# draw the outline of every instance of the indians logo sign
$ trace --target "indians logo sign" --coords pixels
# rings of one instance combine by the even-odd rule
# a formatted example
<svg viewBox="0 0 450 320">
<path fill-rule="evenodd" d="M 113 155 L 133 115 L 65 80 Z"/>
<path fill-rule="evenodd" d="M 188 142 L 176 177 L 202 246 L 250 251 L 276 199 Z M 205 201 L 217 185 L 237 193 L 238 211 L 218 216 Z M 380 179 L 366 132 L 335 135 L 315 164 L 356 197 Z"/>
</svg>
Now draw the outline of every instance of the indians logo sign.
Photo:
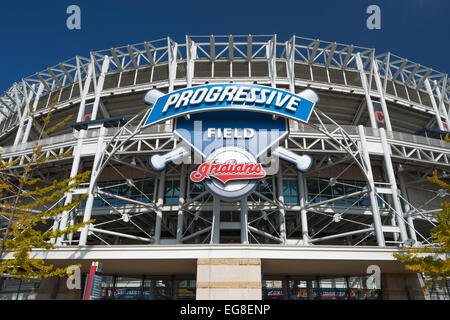
<svg viewBox="0 0 450 320">
<path fill-rule="evenodd" d="M 229 181 L 238 180 L 259 179 L 267 176 L 265 171 L 260 163 L 238 163 L 234 160 L 230 160 L 225 163 L 226 164 L 214 163 L 211 161 L 205 162 L 199 166 L 198 170 L 191 173 L 190 176 L 191 181 L 196 182 L 200 182 L 207 178 L 214 178 L 220 181 L 225 184 Z"/>
<path fill-rule="evenodd" d="M 149 160 L 150 166 L 157 171 L 164 170 L 167 164 L 191 156 L 191 151 L 201 159 L 197 168 L 190 173 L 190 180 L 195 183 L 204 183 L 209 191 L 219 198 L 226 200 L 235 200 L 246 196 L 254 190 L 259 179 L 266 177 L 267 173 L 260 158 L 269 154 L 273 157 L 280 158 L 295 164 L 298 170 L 304 172 L 311 168 L 312 160 L 309 155 L 300 155 L 278 146 L 289 133 L 288 119 L 304 122 L 308 121 L 318 98 L 314 91 L 308 89 L 298 94 L 294 94 L 278 89 L 256 85 L 230 84 L 216 84 L 214 85 L 204 85 L 180 90 L 166 94 L 154 89 L 148 91 L 144 97 L 144 102 L 153 107 L 145 120 L 144 126 L 150 126 L 165 121 L 173 119 L 173 133 L 181 142 L 177 148 L 164 155 L 153 155 Z"/>
</svg>

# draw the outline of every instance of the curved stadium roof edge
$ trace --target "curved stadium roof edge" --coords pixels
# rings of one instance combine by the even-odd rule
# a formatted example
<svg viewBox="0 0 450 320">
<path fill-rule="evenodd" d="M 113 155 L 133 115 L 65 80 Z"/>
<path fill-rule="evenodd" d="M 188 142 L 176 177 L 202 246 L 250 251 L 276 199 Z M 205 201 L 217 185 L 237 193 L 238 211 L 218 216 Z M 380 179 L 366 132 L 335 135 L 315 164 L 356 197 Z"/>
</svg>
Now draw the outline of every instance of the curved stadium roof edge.
<svg viewBox="0 0 450 320">
<path fill-rule="evenodd" d="M 185 43 L 178 43 L 169 37 L 141 43 L 90 52 L 90 57 L 76 56 L 72 58 L 22 79 L 21 83 L 14 83 L 0 98 L 0 118 L 9 117 L 26 99 L 26 92 L 30 90 L 35 92 L 37 84 L 42 83 L 44 94 L 56 91 L 84 79 L 88 73 L 89 65 L 92 61 L 96 73 L 101 71 L 105 56 L 109 56 L 111 60 L 107 72 L 125 71 L 163 64 L 174 61 L 178 62 L 189 61 L 256 61 L 260 60 L 275 61 L 281 61 L 348 70 L 358 70 L 355 57 L 359 54 L 363 63 L 363 68 L 366 73 L 370 73 L 372 64 L 375 60 L 381 78 L 390 80 L 405 85 L 410 88 L 425 91 L 425 79 L 429 79 L 433 88 L 439 88 L 446 102 L 450 101 L 450 85 L 447 74 L 439 72 L 388 52 L 376 54 L 375 49 L 294 36 L 283 42 L 275 35 L 215 35 L 191 36 L 187 35 Z"/>
</svg>

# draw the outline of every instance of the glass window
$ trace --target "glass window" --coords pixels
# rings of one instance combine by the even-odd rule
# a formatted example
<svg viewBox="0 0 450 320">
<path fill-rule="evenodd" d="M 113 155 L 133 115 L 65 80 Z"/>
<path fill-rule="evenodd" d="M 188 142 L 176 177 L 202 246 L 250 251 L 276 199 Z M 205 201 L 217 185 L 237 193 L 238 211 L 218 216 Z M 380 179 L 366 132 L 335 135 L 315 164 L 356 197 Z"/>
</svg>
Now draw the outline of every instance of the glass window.
<svg viewBox="0 0 450 320">
<path fill-rule="evenodd" d="M 366 181 L 360 181 L 339 179 L 333 186 L 329 186 L 329 179 L 314 177 L 312 178 L 307 178 L 308 201 L 316 203 L 335 198 L 340 197 L 360 191 L 366 187 Z M 359 195 L 341 199 L 328 204 L 330 205 L 341 206 L 370 206 L 370 200 L 367 196 L 363 197 Z M 378 205 L 382 208 L 382 200 L 378 198 Z"/>
<path fill-rule="evenodd" d="M 432 300 L 450 300 L 450 289 L 449 291 L 450 285 L 450 279 L 447 279 L 447 280 L 442 289 L 439 287 L 441 280 L 441 278 L 437 278 L 439 279 L 431 285 L 427 290 L 430 296 L 431 301 Z M 429 277 L 425 277 L 424 281 L 428 281 L 432 279 Z"/>
<path fill-rule="evenodd" d="M 180 281 L 178 280 L 176 281 L 177 293 L 177 298 L 181 300 L 195 300 L 196 296 L 196 281 L 194 280 L 184 280 Z"/>
<path fill-rule="evenodd" d="M 125 277 L 117 277 L 115 284 L 115 299 L 134 300 L 141 299 L 142 280 L 141 278 Z"/>
<path fill-rule="evenodd" d="M 320 299 L 325 300 L 338 300 L 347 299 L 347 287 L 345 278 L 328 278 L 330 279 L 324 278 L 326 279 L 320 279 Z"/>
<path fill-rule="evenodd" d="M 283 300 L 284 298 L 283 285 L 283 281 L 281 280 L 263 280 L 262 283 L 262 299 L 265 300 Z"/>
<path fill-rule="evenodd" d="M 283 190 L 284 202 L 287 204 L 298 204 L 299 202 L 298 191 L 298 187 L 297 180 L 283 180 Z"/>
<path fill-rule="evenodd" d="M 158 280 L 156 281 L 155 290 L 155 299 L 159 299 L 164 300 L 171 299 L 171 288 L 170 281 L 168 280 Z"/>
<path fill-rule="evenodd" d="M 136 186 L 130 186 L 131 194 L 131 198 L 145 203 L 150 203 L 148 202 L 153 201 L 154 187 L 154 180 L 140 180 L 138 181 L 134 181 L 134 185 Z"/>
<path fill-rule="evenodd" d="M 14 277 L 4 277 L 0 279 L 0 300 L 36 300 L 40 284 L 40 280 L 34 279 L 30 279 L 29 282 L 18 279 Z"/>
<path fill-rule="evenodd" d="M 190 190 L 189 199 L 191 200 L 195 198 L 202 193 L 205 192 L 205 187 L 203 183 L 193 183 L 193 181 L 190 185 Z M 206 195 L 196 200 L 197 201 L 201 202 L 206 200 L 207 199 L 209 195 Z"/>
<path fill-rule="evenodd" d="M 268 177 L 259 181 L 259 182 L 257 185 L 256 190 L 257 192 L 271 200 L 275 199 L 274 198 L 274 194 L 273 181 L 272 177 Z"/>
<path fill-rule="evenodd" d="M 100 299 L 102 300 L 107 299 L 113 299 L 114 297 L 114 281 L 113 276 L 109 276 L 103 275 L 102 278 L 102 287 L 100 295 Z"/>
<path fill-rule="evenodd" d="M 303 280 L 290 280 L 289 283 L 289 299 L 292 300 L 304 300 L 308 299 L 307 281 Z"/>
<path fill-rule="evenodd" d="M 165 203 L 168 204 L 175 205 L 173 204 L 178 204 L 180 191 L 180 181 L 178 180 L 166 180 L 165 185 Z"/>
<path fill-rule="evenodd" d="M 367 281 L 370 276 L 357 276 L 355 277 L 347 277 L 348 283 L 348 293 L 349 299 L 354 300 L 376 300 L 381 298 L 381 291 L 374 289 L 367 289 Z"/>
</svg>

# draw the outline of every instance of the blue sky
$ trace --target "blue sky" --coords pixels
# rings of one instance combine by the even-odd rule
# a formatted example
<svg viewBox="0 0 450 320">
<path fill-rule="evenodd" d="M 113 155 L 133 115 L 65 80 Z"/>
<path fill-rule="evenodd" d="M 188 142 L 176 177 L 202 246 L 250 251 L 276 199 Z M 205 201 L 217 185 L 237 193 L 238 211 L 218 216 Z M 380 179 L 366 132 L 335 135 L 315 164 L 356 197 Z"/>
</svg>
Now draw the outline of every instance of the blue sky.
<svg viewBox="0 0 450 320">
<path fill-rule="evenodd" d="M 450 73 L 450 0 L 343 0 L 339 1 L 319 0 L 312 1 L 290 0 L 261 0 L 257 1 L 235 0 L 219 1 L 207 0 L 195 1 L 91 0 L 61 0 L 17 1 L 2 1 L 0 17 L 1 52 L 0 67 L 0 95 L 16 81 L 77 55 L 88 56 L 90 51 L 159 39 L 169 36 L 177 41 L 183 42 L 186 35 L 271 34 L 275 33 L 284 41 L 294 34 L 304 37 L 373 48 L 379 53 L 388 51 L 444 73 Z M 81 30 L 67 30 L 66 25 L 66 7 L 75 3 L 81 7 Z M 366 25 L 366 9 L 371 3 L 381 7 L 381 30 L 367 30 Z"/>
</svg>

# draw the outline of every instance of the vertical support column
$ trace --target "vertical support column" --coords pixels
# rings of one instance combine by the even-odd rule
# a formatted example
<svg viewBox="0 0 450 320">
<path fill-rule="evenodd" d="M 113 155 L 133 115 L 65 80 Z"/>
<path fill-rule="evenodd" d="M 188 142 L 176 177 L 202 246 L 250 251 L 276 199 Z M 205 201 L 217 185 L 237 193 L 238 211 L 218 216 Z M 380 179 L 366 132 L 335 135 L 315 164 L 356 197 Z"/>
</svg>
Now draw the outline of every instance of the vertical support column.
<svg viewBox="0 0 450 320">
<path fill-rule="evenodd" d="M 441 94 L 439 87 L 435 80 L 435 89 L 439 99 L 439 105 L 438 109 L 442 114 L 446 122 L 446 128 L 443 129 L 450 132 L 450 115 L 449 111 L 446 110 L 445 107 L 443 96 Z M 446 84 L 446 81 L 443 83 Z M 442 87 L 445 88 L 445 86 Z"/>
<path fill-rule="evenodd" d="M 104 151 L 104 144 L 103 142 L 106 129 L 105 127 L 101 127 L 99 131 L 99 136 L 97 145 L 97 149 L 95 155 L 91 174 L 88 194 L 88 198 L 86 204 L 85 210 L 84 211 L 83 222 L 86 222 L 90 220 L 94 201 L 94 195 L 96 187 L 96 183 L 95 182 L 99 172 L 96 171 L 100 160 Z M 89 229 L 89 225 L 86 225 L 81 231 L 79 243 L 80 246 L 86 245 Z"/>
<path fill-rule="evenodd" d="M 382 110 L 383 110 L 385 122 L 386 122 L 386 127 L 388 131 L 392 131 L 392 128 L 388 111 L 387 105 L 385 99 L 385 95 L 383 86 L 381 82 L 381 81 L 377 64 L 374 58 L 373 63 L 373 71 L 378 92 L 380 96 L 380 101 Z"/>
<path fill-rule="evenodd" d="M 210 244 L 219 244 L 220 242 L 220 200 L 217 196 L 213 196 L 213 218 L 211 239 Z"/>
<path fill-rule="evenodd" d="M 186 37 L 186 58 L 187 56 L 186 63 L 186 84 L 187 88 L 192 86 L 192 81 L 194 73 L 194 60 L 196 57 L 196 46 L 187 34 Z"/>
<path fill-rule="evenodd" d="M 279 229 L 281 238 L 284 245 L 286 242 L 286 227 L 285 214 L 286 214 L 284 205 L 283 184 L 282 167 L 280 163 L 279 170 L 279 171 L 277 175 L 277 194 L 278 200 L 281 204 L 279 216 Z"/>
<path fill-rule="evenodd" d="M 403 217 L 403 211 L 399 200 L 396 180 L 394 172 L 390 155 L 390 148 L 387 142 L 386 136 L 384 128 L 379 129 L 381 141 L 383 149 L 385 164 L 388 177 L 389 183 L 391 187 L 394 209 L 396 212 L 397 222 L 400 229 L 400 233 L 402 242 L 404 242 L 408 239 L 405 224 Z"/>
<path fill-rule="evenodd" d="M 414 228 L 414 220 L 411 213 L 411 208 L 409 204 L 409 200 L 407 192 L 406 185 L 404 180 L 404 176 L 402 172 L 399 172 L 398 176 L 400 187 L 400 189 L 402 196 L 406 201 L 404 201 L 404 211 L 407 218 L 410 237 L 416 242 L 417 242 L 417 238 L 415 229 Z"/>
<path fill-rule="evenodd" d="M 93 67 L 93 61 L 89 62 L 88 71 L 82 90 L 82 92 L 80 98 L 80 105 L 77 119 L 77 123 L 81 121 L 84 114 L 86 101 L 86 98 L 89 92 L 89 89 L 92 77 L 94 65 Z M 80 85 L 81 85 L 81 76 L 80 74 Z M 81 86 L 80 86 L 80 90 L 81 90 Z"/>
<path fill-rule="evenodd" d="M 266 46 L 267 55 L 269 67 L 269 74 L 271 81 L 271 85 L 272 87 L 276 87 L 276 35 L 273 35 L 272 39 L 270 40 Z"/>
<path fill-rule="evenodd" d="M 33 83 L 32 88 L 33 89 L 29 91 L 29 95 L 26 97 L 25 101 L 25 105 L 22 117 L 21 116 L 19 127 L 17 131 L 16 136 L 14 141 L 14 145 L 17 145 L 21 139 L 23 135 L 24 127 L 26 121 L 31 121 L 31 118 L 29 114 L 29 105 L 31 101 L 32 97 L 35 86 Z M 26 88 L 24 88 L 24 92 L 26 93 L 27 92 Z"/>
<path fill-rule="evenodd" d="M 261 300 L 262 296 L 262 292 L 261 259 L 257 258 L 202 258 L 197 260 L 196 297 L 197 300 Z"/>
<path fill-rule="evenodd" d="M 362 61 L 359 53 L 357 53 L 356 58 L 356 63 L 359 71 L 363 88 L 365 93 L 366 103 L 368 109 L 371 126 L 373 128 L 377 128 L 375 117 L 374 109 L 370 94 L 370 90 L 365 72 L 364 70 Z"/>
<path fill-rule="evenodd" d="M 28 140 L 33 123 L 32 119 L 29 115 L 27 125 L 22 139 L 22 143 L 26 143 Z M 39 100 L 44 88 L 44 86 L 42 82 L 40 82 L 38 88 L 33 105 L 33 112 L 36 110 Z"/>
<path fill-rule="evenodd" d="M 295 93 L 295 74 L 294 69 L 295 63 L 294 65 L 295 43 L 295 36 L 292 36 L 291 40 L 286 42 L 285 48 L 286 56 L 287 71 L 289 82 L 289 90 L 291 93 Z"/>
<path fill-rule="evenodd" d="M 309 279 L 307 281 L 307 292 L 308 300 L 314 300 L 313 284 L 313 280 Z"/>
<path fill-rule="evenodd" d="M 78 70 L 80 92 L 81 99 L 80 106 L 78 110 L 77 119 L 76 121 L 78 122 L 82 121 L 84 114 L 86 98 L 89 90 L 93 69 L 92 63 L 89 64 L 88 73 L 83 87 L 83 85 L 80 73 Z M 87 132 L 87 131 L 83 129 L 79 131 L 79 137 L 76 148 L 74 150 L 74 157 L 71 170 L 70 177 L 73 177 L 77 175 L 79 170 L 81 159 L 81 153 L 83 142 Z M 67 226 L 69 216 L 67 212 L 63 212 L 59 224 L 59 229 L 64 230 Z M 69 204 L 73 198 L 71 191 L 65 194 L 66 199 L 65 201 L 65 205 Z M 64 235 L 55 240 L 57 245 L 62 245 L 65 237 Z M 53 228 L 58 228 L 58 224 L 57 219 L 54 224 Z M 77 65 L 79 68 L 79 60 L 77 57 Z M 72 233 L 68 236 L 72 239 Z M 92 114 L 96 116 L 96 112 Z M 100 131 L 100 135 L 102 135 L 102 131 Z M 74 135 L 76 131 L 74 128 Z M 101 130 L 107 130 L 102 128 Z M 98 152 L 99 148 L 98 146 L 97 150 Z"/>
<path fill-rule="evenodd" d="M 178 244 L 181 244 L 181 241 L 183 233 L 183 223 L 184 219 L 183 214 L 183 206 L 185 202 L 186 192 L 186 165 L 182 163 L 181 167 L 180 182 L 180 192 L 178 205 L 177 222 L 176 240 Z"/>
<path fill-rule="evenodd" d="M 109 66 L 110 60 L 109 56 L 105 56 L 105 58 L 102 64 L 102 68 L 97 84 L 95 94 L 95 98 L 92 112 L 92 116 L 91 120 L 96 120 L 97 115 L 100 101 L 100 96 L 103 89 L 105 77 L 106 72 L 107 73 Z"/>
<path fill-rule="evenodd" d="M 74 151 L 74 157 L 71 170 L 70 176 L 71 178 L 75 177 L 78 173 L 81 157 L 81 151 L 84 138 L 86 134 L 86 130 L 80 130 L 78 139 L 77 144 Z M 59 224 L 59 230 L 63 230 L 67 228 L 68 219 L 69 215 L 68 211 L 64 211 L 62 214 L 60 223 Z M 65 201 L 64 205 L 67 205 L 72 202 L 73 196 L 71 192 L 67 192 L 65 196 Z M 63 235 L 57 239 L 56 244 L 61 245 L 64 240 L 64 235 Z M 55 220 L 54 226 L 55 230 L 58 226 L 57 220 Z M 100 147 L 102 146 L 97 146 Z"/>
<path fill-rule="evenodd" d="M 375 192 L 375 187 L 371 165 L 369 153 L 367 148 L 367 144 L 366 140 L 363 126 L 359 125 L 358 127 L 358 131 L 360 138 L 360 147 L 363 159 L 366 167 L 369 187 L 369 198 L 371 203 L 373 219 L 374 223 L 375 233 L 377 240 L 378 246 L 385 246 L 384 235 L 382 229 L 382 224 Z"/>
<path fill-rule="evenodd" d="M 158 197 L 156 205 L 157 209 L 156 212 L 155 227 L 154 244 L 160 244 L 161 233 L 162 219 L 163 212 L 162 209 L 164 202 L 165 179 L 165 169 L 161 174 L 159 178 L 158 195 Z"/>
<path fill-rule="evenodd" d="M 240 215 L 241 233 L 241 244 L 247 244 L 249 243 L 248 238 L 248 204 L 247 197 L 245 197 L 241 199 L 240 203 L 241 211 Z"/>
<path fill-rule="evenodd" d="M 445 130 L 442 122 L 439 110 L 436 103 L 435 99 L 430 83 L 428 79 L 425 79 L 424 83 L 428 94 L 430 98 L 432 105 L 434 111 L 436 115 L 436 119 L 440 130 Z"/>
<path fill-rule="evenodd" d="M 168 62 L 169 74 L 168 79 L 169 83 L 169 87 L 168 92 L 172 92 L 174 88 L 174 81 L 176 77 L 177 61 L 177 43 L 172 44 L 173 41 L 169 38 L 167 39 L 168 43 L 168 49 L 167 47 L 168 53 Z"/>
<path fill-rule="evenodd" d="M 307 216 L 307 212 L 305 208 L 306 207 L 307 199 L 306 181 L 302 173 L 298 171 L 297 175 L 299 195 L 299 202 L 301 210 L 300 212 L 302 228 L 302 234 L 303 244 L 305 245 L 309 245 L 308 223 Z"/>
</svg>

